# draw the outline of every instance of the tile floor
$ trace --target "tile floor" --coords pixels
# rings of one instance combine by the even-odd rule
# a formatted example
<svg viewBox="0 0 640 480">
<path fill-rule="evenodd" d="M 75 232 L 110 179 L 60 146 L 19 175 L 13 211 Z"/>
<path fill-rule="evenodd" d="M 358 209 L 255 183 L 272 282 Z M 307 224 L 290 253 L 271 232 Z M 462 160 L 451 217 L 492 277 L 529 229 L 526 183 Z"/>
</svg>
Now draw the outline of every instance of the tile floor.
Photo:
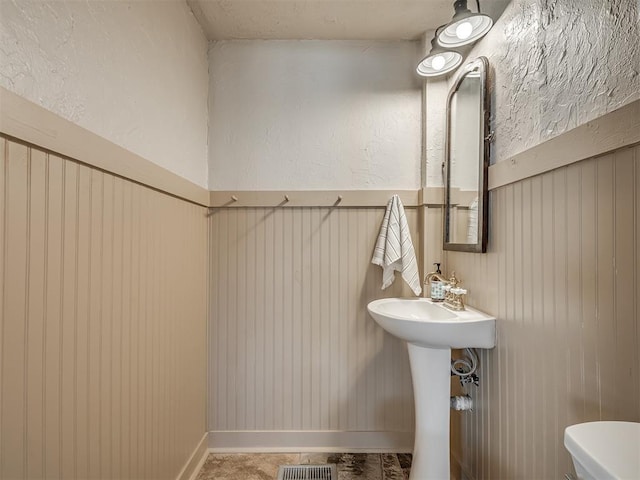
<svg viewBox="0 0 640 480">
<path fill-rule="evenodd" d="M 197 480 L 276 480 L 279 465 L 300 464 L 317 464 L 336 463 L 338 473 L 338 480 L 408 480 L 411 463 L 411 454 L 347 453 L 295 453 L 293 454 L 210 454 L 198 475 Z"/>
</svg>

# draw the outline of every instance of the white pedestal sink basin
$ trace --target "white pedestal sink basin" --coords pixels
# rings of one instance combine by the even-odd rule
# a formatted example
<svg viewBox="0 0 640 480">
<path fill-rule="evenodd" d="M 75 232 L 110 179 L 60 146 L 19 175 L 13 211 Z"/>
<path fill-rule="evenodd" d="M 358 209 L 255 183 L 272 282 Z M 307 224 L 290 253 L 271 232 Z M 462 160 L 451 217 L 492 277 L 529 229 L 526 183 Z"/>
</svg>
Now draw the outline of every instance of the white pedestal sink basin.
<svg viewBox="0 0 640 480">
<path fill-rule="evenodd" d="M 368 310 L 377 323 L 393 335 L 408 342 L 408 346 L 414 393 L 416 424 L 411 480 L 450 480 L 449 432 L 451 376 L 450 372 L 451 348 L 492 348 L 496 345 L 495 318 L 468 307 L 465 311 L 452 311 L 428 299 L 388 298 L 369 302 Z"/>
</svg>

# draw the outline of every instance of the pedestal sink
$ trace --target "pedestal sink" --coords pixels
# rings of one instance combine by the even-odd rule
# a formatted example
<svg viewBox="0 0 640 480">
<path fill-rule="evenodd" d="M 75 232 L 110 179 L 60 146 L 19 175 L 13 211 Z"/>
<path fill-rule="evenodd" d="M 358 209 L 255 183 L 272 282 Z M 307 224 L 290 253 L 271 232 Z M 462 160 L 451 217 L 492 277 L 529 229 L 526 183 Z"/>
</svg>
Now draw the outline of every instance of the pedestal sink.
<svg viewBox="0 0 640 480">
<path fill-rule="evenodd" d="M 414 392 L 416 426 L 413 459 L 410 480 L 450 480 L 450 450 L 449 446 L 450 390 L 451 381 L 450 366 L 452 348 L 492 348 L 496 345 L 495 318 L 468 307 L 463 311 L 452 311 L 428 299 L 388 298 L 374 301 L 368 304 L 369 312 L 379 325 L 391 334 L 407 342 Z"/>
</svg>

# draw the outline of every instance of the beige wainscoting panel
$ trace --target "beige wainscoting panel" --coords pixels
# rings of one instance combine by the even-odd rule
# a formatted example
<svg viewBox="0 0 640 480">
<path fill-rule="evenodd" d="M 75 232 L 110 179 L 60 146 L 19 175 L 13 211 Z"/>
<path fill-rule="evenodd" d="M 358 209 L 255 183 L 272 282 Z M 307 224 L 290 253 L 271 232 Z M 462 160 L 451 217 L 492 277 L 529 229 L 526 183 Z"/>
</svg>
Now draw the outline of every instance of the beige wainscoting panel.
<svg viewBox="0 0 640 480">
<path fill-rule="evenodd" d="M 469 291 L 468 303 L 498 317 L 498 341 L 495 350 L 481 352 L 481 388 L 472 391 L 476 404 L 474 412 L 458 414 L 462 427 L 461 459 L 464 468 L 475 479 L 521 478 L 526 479 L 559 478 L 572 470 L 570 458 L 563 446 L 563 430 L 571 424 L 598 419 L 640 421 L 640 323 L 638 314 L 640 286 L 640 147 L 636 146 L 574 164 L 491 191 L 490 232 L 488 253 L 483 255 L 447 251 L 445 266 L 456 271 Z"/>
<path fill-rule="evenodd" d="M 421 252 L 419 256 L 422 261 L 421 270 L 423 280 L 426 274 L 436 270 L 435 263 L 443 264 L 443 229 L 442 212 L 443 210 L 441 206 L 426 206 L 418 210 L 420 222 L 420 229 L 421 237 L 420 248 Z M 427 291 L 423 293 L 423 296 L 430 297 L 429 285 L 426 286 Z"/>
<path fill-rule="evenodd" d="M 209 422 L 212 440 L 216 442 L 216 432 L 233 431 L 235 435 L 244 431 L 349 432 L 411 432 L 413 428 L 413 410 L 410 372 L 405 345 L 382 330 L 367 313 L 366 304 L 373 299 L 392 296 L 410 296 L 411 292 L 399 276 L 389 289 L 381 291 L 381 268 L 369 263 L 385 208 L 325 208 L 302 207 L 293 209 L 273 208 L 215 209 L 210 217 L 211 305 L 210 315 Z M 418 245 L 418 209 L 407 209 L 414 245 Z"/>
<path fill-rule="evenodd" d="M 55 155 L 0 137 L 0 475 L 2 479 L 49 478 L 81 479 L 100 478 L 175 479 L 205 432 L 206 362 L 207 232 L 206 209 Z"/>
</svg>

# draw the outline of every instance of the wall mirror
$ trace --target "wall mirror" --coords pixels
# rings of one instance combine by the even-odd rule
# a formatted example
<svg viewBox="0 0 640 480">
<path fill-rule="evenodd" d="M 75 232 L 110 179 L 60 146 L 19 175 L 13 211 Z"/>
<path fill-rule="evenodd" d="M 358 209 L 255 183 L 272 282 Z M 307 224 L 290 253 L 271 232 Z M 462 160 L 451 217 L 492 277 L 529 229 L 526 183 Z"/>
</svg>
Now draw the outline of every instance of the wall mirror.
<svg viewBox="0 0 640 480">
<path fill-rule="evenodd" d="M 488 130 L 489 108 L 486 81 L 488 62 L 485 57 L 481 57 L 464 66 L 454 82 L 447 99 L 447 114 L 445 160 L 444 168 L 445 190 L 444 221 L 444 250 L 451 250 L 471 252 L 486 252 L 488 223 L 488 200 L 487 185 L 489 154 L 489 137 Z"/>
</svg>

